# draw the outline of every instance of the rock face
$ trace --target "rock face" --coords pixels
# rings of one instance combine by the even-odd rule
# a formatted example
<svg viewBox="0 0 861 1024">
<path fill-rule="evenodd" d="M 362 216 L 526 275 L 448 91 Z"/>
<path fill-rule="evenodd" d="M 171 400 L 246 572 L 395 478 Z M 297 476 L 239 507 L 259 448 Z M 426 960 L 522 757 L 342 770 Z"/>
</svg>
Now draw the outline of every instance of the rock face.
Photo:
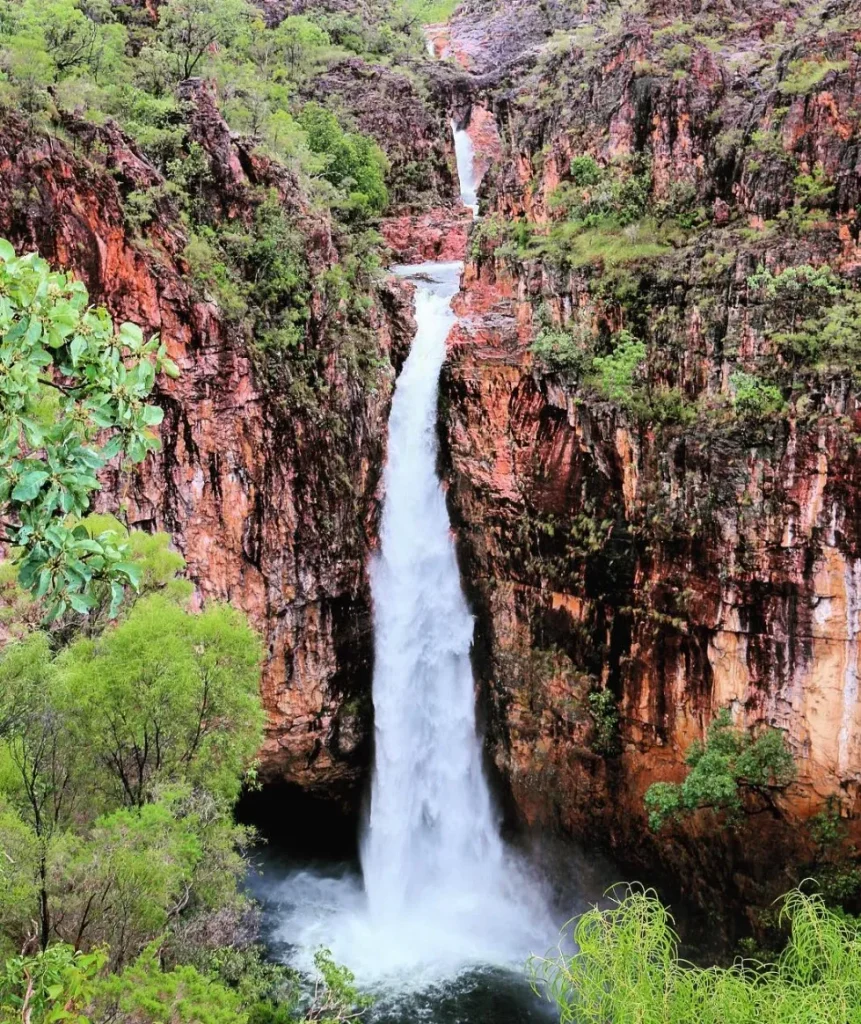
<svg viewBox="0 0 861 1024">
<path fill-rule="evenodd" d="M 161 178 L 116 128 L 98 129 L 70 118 L 66 126 L 75 148 L 35 136 L 24 123 L 7 116 L 0 131 L 0 230 L 19 247 L 33 247 L 57 265 L 73 268 L 83 278 L 94 301 L 105 303 L 115 317 L 133 321 L 163 337 L 182 372 L 178 381 L 160 380 L 157 401 L 164 407 L 163 450 L 131 478 L 114 470 L 102 494 L 106 507 L 125 507 L 130 526 L 170 532 L 202 597 L 228 600 L 246 611 L 263 634 L 268 654 L 261 685 L 270 723 L 261 757 L 263 776 L 286 779 L 338 799 L 352 799 L 369 761 L 371 626 L 365 564 L 376 530 L 378 476 L 384 453 L 386 420 L 396 362 L 410 344 L 412 324 L 408 294 L 392 278 L 377 288 L 368 317 L 379 363 L 372 381 L 357 375 L 337 355 L 348 328 L 340 315 L 314 300 L 308 340 L 320 350 L 325 368 L 326 415 L 285 408 L 281 397 L 260 383 L 243 332 L 189 286 L 184 258 L 185 232 L 166 199 L 141 238 L 124 221 L 123 196 L 161 185 Z M 252 186 L 274 187 L 302 231 L 312 272 L 318 276 L 339 259 L 327 220 L 310 211 L 297 183 L 246 149 L 229 133 L 204 85 L 189 82 L 186 96 L 194 105 L 189 132 L 207 151 L 219 201 L 240 213 L 253 210 Z"/>
<path fill-rule="evenodd" d="M 524 820 L 602 843 L 641 869 L 663 865 L 701 903 L 759 903 L 795 883 L 811 847 L 803 822 L 831 797 L 858 836 L 861 776 L 859 471 L 856 437 L 860 406 L 850 367 L 804 364 L 779 346 L 781 312 L 756 283 L 756 268 L 828 267 L 852 289 L 859 264 L 858 11 L 848 2 L 809 11 L 793 4 L 712 5 L 652 3 L 646 13 L 585 14 L 536 52 L 538 30 L 505 36 L 496 26 L 516 14 L 508 4 L 467 4 L 435 46 L 479 70 L 475 96 L 494 111 L 504 151 L 487 174 L 482 194 L 485 222 L 474 239 L 442 390 L 451 504 L 466 578 L 477 615 L 476 664 L 485 701 L 489 749 Z M 729 830 L 708 810 L 656 836 L 648 832 L 642 797 L 651 782 L 684 778 L 684 754 L 723 706 L 740 726 L 783 728 L 798 765 L 798 781 L 784 790 L 749 797 L 747 824 Z M 551 372 L 530 349 L 547 325 L 605 353 L 623 328 L 644 341 L 647 355 L 636 379 L 647 409 L 607 397 L 586 372 Z M 643 167 L 649 197 L 610 249 L 608 219 L 560 235 L 559 185 L 578 200 L 575 159 L 586 155 L 613 174 Z M 787 404 L 782 414 L 758 419 L 737 414 L 738 372 L 777 381 Z M 604 750 L 585 697 L 593 689 L 609 689 L 621 713 L 617 747 Z M 669 219 L 681 230 L 647 238 L 652 224 Z M 804 191 L 811 176 L 826 190 L 813 199 Z M 489 74 L 488 40 L 500 73 Z"/>
</svg>

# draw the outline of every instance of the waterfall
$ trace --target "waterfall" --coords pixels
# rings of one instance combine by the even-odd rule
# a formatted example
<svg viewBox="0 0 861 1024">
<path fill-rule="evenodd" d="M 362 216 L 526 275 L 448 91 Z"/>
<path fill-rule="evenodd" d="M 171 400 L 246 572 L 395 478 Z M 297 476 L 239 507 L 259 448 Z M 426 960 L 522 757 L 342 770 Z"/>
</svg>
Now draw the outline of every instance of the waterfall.
<svg viewBox="0 0 861 1024">
<path fill-rule="evenodd" d="M 478 217 L 479 210 L 477 196 L 478 183 L 476 176 L 473 142 L 466 130 L 458 128 L 456 122 L 451 121 L 454 137 L 455 151 L 461 198 L 464 205 L 472 209 L 474 218 Z"/>
<path fill-rule="evenodd" d="M 395 920 L 430 897 L 451 928 L 487 891 L 487 882 L 503 871 L 503 852 L 482 767 L 475 721 L 475 696 L 469 655 L 474 624 L 463 595 L 443 491 L 436 474 L 436 422 L 438 377 L 445 355 L 446 336 L 455 319 L 449 303 L 458 286 L 459 264 L 427 265 L 400 271 L 418 277 L 416 300 L 417 333 L 397 386 L 390 417 L 380 553 L 372 568 L 376 644 L 373 689 L 376 729 L 376 752 L 369 827 L 363 848 L 362 865 L 370 912 L 381 920 Z"/>
<path fill-rule="evenodd" d="M 417 333 L 395 388 L 390 416 L 380 547 L 370 566 L 374 611 L 375 649 L 373 696 L 375 715 L 375 759 L 368 819 L 361 850 L 362 878 L 302 871 L 289 878 L 280 933 L 299 950 L 298 965 L 321 943 L 356 973 L 361 984 L 416 988 L 485 965 L 522 967 L 530 951 L 543 951 L 554 934 L 542 892 L 520 859 L 503 845 L 484 772 L 475 712 L 475 690 L 470 659 L 474 623 L 463 594 L 443 489 L 437 474 L 437 395 L 447 336 L 456 319 L 450 303 L 459 286 L 461 263 L 443 263 L 394 268 L 415 284 Z M 464 198 L 476 209 L 471 151 L 454 133 Z"/>
</svg>

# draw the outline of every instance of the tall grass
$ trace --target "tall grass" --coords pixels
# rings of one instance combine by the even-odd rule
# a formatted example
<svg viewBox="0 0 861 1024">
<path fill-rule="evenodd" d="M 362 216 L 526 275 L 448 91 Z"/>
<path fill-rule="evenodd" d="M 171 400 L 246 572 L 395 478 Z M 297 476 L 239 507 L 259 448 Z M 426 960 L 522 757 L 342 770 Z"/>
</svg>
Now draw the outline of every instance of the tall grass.
<svg viewBox="0 0 861 1024">
<path fill-rule="evenodd" d="M 572 923 L 577 953 L 532 959 L 533 984 L 558 1005 L 562 1024 L 861 1024 L 861 922 L 828 909 L 819 897 L 794 890 L 784 898 L 780 917 L 791 926 L 789 944 L 773 964 L 741 959 L 728 968 L 700 968 L 678 957 L 678 940 L 671 917 L 652 890 L 628 885 L 606 909 L 593 908 Z"/>
</svg>

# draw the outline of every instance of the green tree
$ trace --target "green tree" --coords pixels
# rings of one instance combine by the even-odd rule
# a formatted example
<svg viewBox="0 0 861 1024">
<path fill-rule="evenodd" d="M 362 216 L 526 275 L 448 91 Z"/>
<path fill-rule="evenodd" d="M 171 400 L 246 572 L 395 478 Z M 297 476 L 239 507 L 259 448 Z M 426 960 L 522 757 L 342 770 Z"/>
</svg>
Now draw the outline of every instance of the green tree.
<svg viewBox="0 0 861 1024">
<path fill-rule="evenodd" d="M 756 376 L 742 371 L 735 371 L 730 378 L 734 408 L 741 414 L 752 419 L 763 419 L 781 412 L 785 405 L 781 389 L 775 385 L 762 380 Z"/>
<path fill-rule="evenodd" d="M 239 614 L 217 604 L 194 616 L 183 608 L 189 585 L 173 577 L 184 561 L 167 547 L 166 536 L 141 537 L 133 532 L 126 542 L 134 554 L 145 596 L 137 598 L 116 626 L 101 618 L 102 635 L 82 634 L 55 657 L 48 635 L 38 633 L 7 646 L 0 657 L 0 846 L 16 863 L 13 871 L 0 862 L 0 933 L 20 942 L 26 922 L 36 917 L 42 948 L 55 938 L 86 946 L 108 942 L 114 962 L 128 962 L 151 938 L 184 914 L 241 913 L 243 901 L 236 886 L 245 869 L 240 854 L 249 840 L 248 831 L 232 822 L 229 810 L 262 739 L 262 715 L 257 688 L 261 653 L 258 640 Z M 86 525 L 112 535 L 122 528 L 108 517 L 95 517 Z"/>
<path fill-rule="evenodd" d="M 691 770 L 681 784 L 659 782 L 650 786 L 645 795 L 645 805 L 649 813 L 650 826 L 657 831 L 668 820 L 679 818 L 700 808 L 728 811 L 731 815 L 740 815 L 742 808 L 741 789 L 754 789 L 767 795 L 771 789 L 784 787 L 794 780 L 796 773 L 795 763 L 782 732 L 768 727 L 756 737 L 733 726 L 729 711 L 723 708 L 709 728 L 705 743 L 695 742 L 686 753 L 685 762 Z"/>
<path fill-rule="evenodd" d="M 21 937 L 28 934 L 32 921 L 39 917 L 39 889 L 38 885 L 40 846 L 38 838 L 30 827 L 13 808 L 0 799 L 0 959 L 15 949 Z"/>
<path fill-rule="evenodd" d="M 121 78 L 127 34 L 125 28 L 117 22 L 108 0 L 90 0 L 85 4 L 77 0 L 0 0 L 0 65 L 18 91 L 18 99 L 24 109 L 33 112 L 49 104 L 48 87 L 72 79 L 103 83 Z"/>
<path fill-rule="evenodd" d="M 259 641 L 242 616 L 227 606 L 211 604 L 199 615 L 190 614 L 164 594 L 154 594 L 138 600 L 125 620 L 96 639 L 81 638 L 60 655 L 59 666 L 65 685 L 64 698 L 68 714 L 75 717 L 77 739 L 102 769 L 100 784 L 113 789 L 116 802 L 139 807 L 151 798 L 158 784 L 190 781 L 229 801 L 236 798 L 244 771 L 260 746 L 262 722 L 258 693 L 261 653 Z"/>
<path fill-rule="evenodd" d="M 160 934 L 183 908 L 190 897 L 195 868 L 204 852 L 192 820 L 176 815 L 171 801 L 162 800 L 136 809 L 123 808 L 99 819 L 84 833 L 69 830 L 51 844 L 48 859 L 48 886 L 52 917 L 52 937 L 71 944 L 77 949 L 105 945 L 110 948 L 112 965 L 122 965 L 138 954 L 153 936 Z"/>
<path fill-rule="evenodd" d="M 289 15 L 275 28 L 263 34 L 266 40 L 265 46 L 257 49 L 258 60 L 265 54 L 265 70 L 274 70 L 273 65 L 277 60 L 277 66 L 286 68 L 290 78 L 295 80 L 305 74 L 313 65 L 315 57 L 330 44 L 329 35 L 320 25 L 303 15 Z"/>
<path fill-rule="evenodd" d="M 358 133 L 349 133 L 342 128 L 334 114 L 317 103 L 311 102 L 304 105 L 299 119 L 308 136 L 310 150 L 328 157 L 324 177 L 347 194 L 350 210 L 361 218 L 381 214 L 388 202 L 388 193 L 385 185 L 386 159 L 381 149 L 368 137 Z"/>
<path fill-rule="evenodd" d="M 98 581 L 110 584 L 114 610 L 122 599 L 124 585 L 138 583 L 136 569 L 127 561 L 127 552 L 108 538 L 91 536 L 84 527 L 69 522 L 89 509 L 92 493 L 100 487 L 96 474 L 111 459 L 122 455 L 136 463 L 160 443 L 152 430 L 162 421 L 162 409 L 148 402 L 158 371 L 177 376 L 177 369 L 156 337 L 146 341 L 137 326 L 123 323 L 117 332 L 105 308 L 91 307 L 85 285 L 49 268 L 35 253 L 17 258 L 10 243 L 0 238 L 0 505 L 6 542 L 13 546 L 21 586 L 49 603 L 49 620 L 71 608 L 85 614 L 93 605 L 92 585 Z"/>
<path fill-rule="evenodd" d="M 228 46 L 257 16 L 253 8 L 244 0 L 168 0 L 159 10 L 158 48 L 166 57 L 166 64 L 174 82 L 188 79 L 197 73 L 205 56 L 220 47 Z"/>
</svg>

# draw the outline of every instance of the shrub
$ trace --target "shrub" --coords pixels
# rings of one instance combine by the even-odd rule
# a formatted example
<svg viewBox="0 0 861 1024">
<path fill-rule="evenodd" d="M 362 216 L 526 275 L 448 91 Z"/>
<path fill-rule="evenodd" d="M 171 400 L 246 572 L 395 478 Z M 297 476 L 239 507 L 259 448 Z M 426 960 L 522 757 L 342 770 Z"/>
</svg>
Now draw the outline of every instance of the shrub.
<svg viewBox="0 0 861 1024">
<path fill-rule="evenodd" d="M 596 389 L 604 398 L 624 408 L 630 408 L 635 394 L 635 377 L 645 361 L 647 352 L 644 343 L 624 329 L 615 337 L 615 347 L 609 355 L 596 357 L 593 362 L 594 375 L 593 380 Z"/>
<path fill-rule="evenodd" d="M 591 744 L 593 750 L 605 756 L 613 756 L 619 753 L 619 715 L 617 703 L 612 693 L 606 689 L 588 693 L 588 701 L 589 713 L 592 719 L 594 732 Z"/>
<path fill-rule="evenodd" d="M 832 72 L 842 72 L 848 68 L 848 62 L 844 61 L 816 60 L 812 59 L 799 59 L 792 62 L 788 65 L 786 77 L 779 83 L 778 88 L 783 95 L 805 95 L 814 89 Z"/>
<path fill-rule="evenodd" d="M 737 816 L 742 810 L 741 789 L 747 788 L 766 793 L 770 788 L 786 786 L 795 779 L 795 763 L 781 731 L 769 727 L 756 737 L 733 727 L 728 709 L 722 709 L 708 730 L 706 743 L 697 742 L 692 745 L 684 759 L 690 770 L 683 783 L 655 783 L 646 791 L 645 802 L 651 827 L 657 831 L 667 821 L 703 808 L 726 811 Z"/>
<path fill-rule="evenodd" d="M 590 155 L 582 155 L 572 159 L 569 169 L 569 175 L 574 184 L 581 186 L 595 186 L 601 181 L 602 175 L 600 167 Z"/>
<path fill-rule="evenodd" d="M 738 413 L 751 419 L 761 420 L 782 412 L 785 404 L 781 390 L 776 385 L 767 383 L 756 376 L 742 371 L 736 371 L 729 378 L 733 396 L 733 406 Z"/>
<path fill-rule="evenodd" d="M 861 932 L 857 921 L 827 909 L 821 898 L 795 890 L 784 897 L 779 918 L 790 926 L 789 943 L 774 964 L 739 959 L 728 968 L 699 968 L 679 958 L 679 943 L 671 917 L 653 891 L 629 885 L 611 894 L 608 907 L 591 909 L 573 922 L 572 935 L 576 952 L 531 960 L 534 985 L 556 1004 L 563 1024 L 774 1024 L 841 1024 L 855 1020 L 861 1001 Z"/>
<path fill-rule="evenodd" d="M 571 323 L 564 325 L 556 325 L 544 314 L 544 323 L 530 349 L 539 364 L 548 371 L 561 373 L 575 377 L 580 377 L 589 370 L 592 359 L 593 333 L 590 318 L 585 314 L 581 314 Z"/>
</svg>

